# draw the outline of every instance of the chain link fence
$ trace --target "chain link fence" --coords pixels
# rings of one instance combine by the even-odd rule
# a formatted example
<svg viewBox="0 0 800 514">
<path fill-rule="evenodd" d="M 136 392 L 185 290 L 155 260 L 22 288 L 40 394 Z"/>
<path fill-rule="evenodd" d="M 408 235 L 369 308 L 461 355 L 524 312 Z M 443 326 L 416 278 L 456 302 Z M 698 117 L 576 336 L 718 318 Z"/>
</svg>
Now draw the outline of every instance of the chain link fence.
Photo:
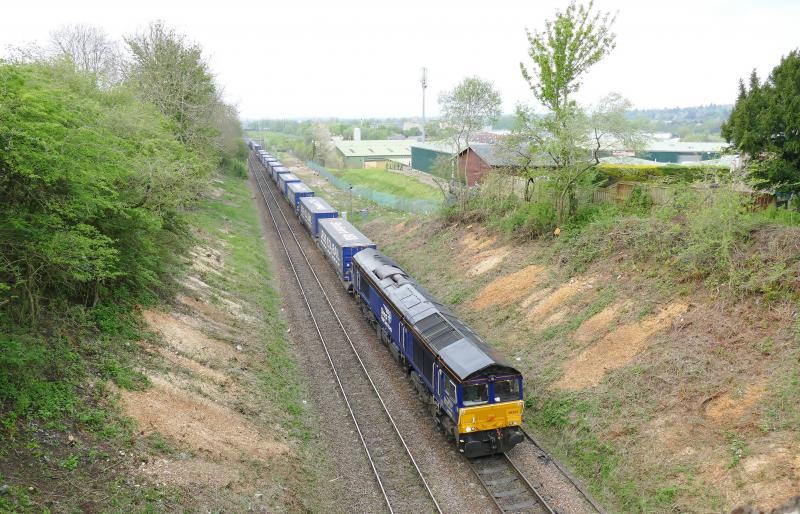
<svg viewBox="0 0 800 514">
<path fill-rule="evenodd" d="M 383 206 L 393 209 L 416 214 L 430 214 L 439 210 L 441 206 L 440 202 L 430 200 L 405 198 L 357 185 L 352 184 L 336 176 L 323 166 L 312 161 L 306 161 L 306 165 L 324 177 L 334 186 L 344 191 L 349 191 L 352 186 L 352 194 L 357 197 L 369 200 Z"/>
</svg>

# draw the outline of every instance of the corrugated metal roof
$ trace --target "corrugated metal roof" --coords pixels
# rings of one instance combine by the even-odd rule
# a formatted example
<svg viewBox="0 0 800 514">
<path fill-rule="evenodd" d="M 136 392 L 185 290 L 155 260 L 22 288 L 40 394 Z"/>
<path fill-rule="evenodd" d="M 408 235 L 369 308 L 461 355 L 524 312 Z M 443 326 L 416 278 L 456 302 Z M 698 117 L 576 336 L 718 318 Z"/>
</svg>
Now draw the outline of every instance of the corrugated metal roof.
<svg viewBox="0 0 800 514">
<path fill-rule="evenodd" d="M 363 140 L 361 141 L 336 141 L 334 146 L 346 157 L 375 157 L 380 156 L 403 157 L 411 157 L 411 145 L 417 142 L 410 140 Z"/>
<path fill-rule="evenodd" d="M 451 155 L 456 153 L 458 150 L 458 146 L 451 141 L 429 141 L 424 143 L 420 142 L 413 143 L 411 146 L 414 148 L 420 148 L 434 151 Z"/>
<path fill-rule="evenodd" d="M 490 369 L 501 369 L 507 372 L 517 373 L 516 369 L 498 352 L 491 347 L 418 283 L 404 272 L 392 259 L 377 250 L 364 249 L 352 258 L 363 268 L 371 273 L 385 295 L 389 297 L 409 323 L 425 336 L 427 343 L 449 368 L 458 375 L 457 379 L 466 380 L 482 371 Z"/>
</svg>

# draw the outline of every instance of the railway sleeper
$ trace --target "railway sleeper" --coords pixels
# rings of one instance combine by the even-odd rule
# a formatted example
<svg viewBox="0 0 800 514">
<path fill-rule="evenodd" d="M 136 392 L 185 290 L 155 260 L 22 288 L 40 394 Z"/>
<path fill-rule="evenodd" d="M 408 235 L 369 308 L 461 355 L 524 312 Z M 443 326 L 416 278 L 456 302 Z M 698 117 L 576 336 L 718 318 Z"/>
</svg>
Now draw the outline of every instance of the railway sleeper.
<svg viewBox="0 0 800 514">
<path fill-rule="evenodd" d="M 516 503 L 503 508 L 504 512 L 523 512 L 528 509 L 530 509 L 539 505 L 535 501 L 531 500 L 528 500 Z"/>
<path fill-rule="evenodd" d="M 504 485 L 519 481 L 518 477 L 510 475 L 491 480 L 485 480 L 486 485 L 491 486 L 495 486 Z"/>
<path fill-rule="evenodd" d="M 512 497 L 526 494 L 525 490 L 521 488 L 510 490 L 506 490 L 492 493 L 494 497 L 499 499 Z"/>
</svg>

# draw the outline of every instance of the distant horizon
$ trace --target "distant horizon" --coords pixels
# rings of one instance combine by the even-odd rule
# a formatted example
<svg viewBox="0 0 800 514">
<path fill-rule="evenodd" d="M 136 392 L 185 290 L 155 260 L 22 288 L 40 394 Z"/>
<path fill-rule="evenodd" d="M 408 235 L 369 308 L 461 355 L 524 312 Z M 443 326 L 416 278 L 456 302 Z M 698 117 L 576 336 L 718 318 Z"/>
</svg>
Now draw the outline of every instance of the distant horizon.
<svg viewBox="0 0 800 514">
<path fill-rule="evenodd" d="M 240 117 L 242 123 L 258 121 L 315 121 L 338 120 L 348 121 L 363 120 L 420 120 L 421 116 L 416 115 L 412 116 L 313 116 L 291 117 Z M 733 108 L 734 103 L 709 103 L 693 105 L 666 107 L 633 108 L 626 112 L 657 111 L 666 111 L 678 109 L 686 109 L 710 107 L 714 107 Z M 437 120 L 441 117 L 438 115 L 426 116 L 426 121 Z M 499 117 L 514 116 L 515 112 L 505 112 Z"/>
</svg>

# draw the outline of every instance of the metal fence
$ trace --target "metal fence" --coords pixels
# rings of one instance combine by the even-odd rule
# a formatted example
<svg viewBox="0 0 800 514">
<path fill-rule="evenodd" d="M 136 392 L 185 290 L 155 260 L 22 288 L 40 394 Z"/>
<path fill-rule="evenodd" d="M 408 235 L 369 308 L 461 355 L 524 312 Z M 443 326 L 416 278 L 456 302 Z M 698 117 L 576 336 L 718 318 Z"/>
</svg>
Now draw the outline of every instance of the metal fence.
<svg viewBox="0 0 800 514">
<path fill-rule="evenodd" d="M 330 172 L 331 171 L 319 164 L 312 161 L 307 161 L 306 165 L 324 177 L 334 186 L 344 191 L 350 191 L 350 187 L 354 196 L 369 200 L 383 206 L 393 209 L 416 214 L 429 214 L 435 212 L 441 207 L 441 203 L 432 200 L 414 199 L 405 198 L 383 192 L 377 191 L 358 185 L 353 185 Z"/>
</svg>

